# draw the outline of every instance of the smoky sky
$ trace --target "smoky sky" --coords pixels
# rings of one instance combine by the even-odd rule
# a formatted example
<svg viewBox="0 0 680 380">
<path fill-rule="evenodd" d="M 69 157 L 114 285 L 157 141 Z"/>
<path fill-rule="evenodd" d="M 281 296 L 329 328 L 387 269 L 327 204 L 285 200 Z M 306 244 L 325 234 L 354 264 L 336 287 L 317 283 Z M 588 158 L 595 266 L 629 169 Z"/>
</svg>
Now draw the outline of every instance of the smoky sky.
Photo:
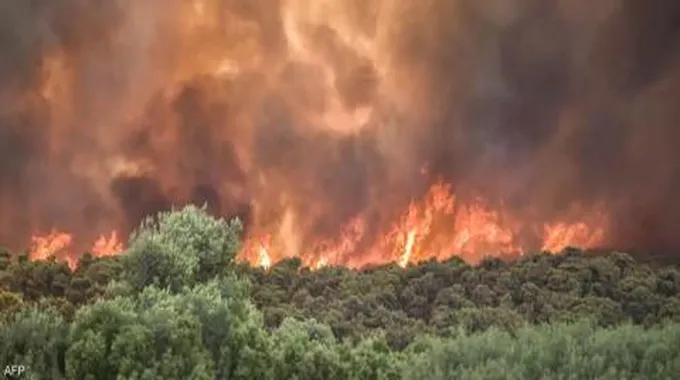
<svg viewBox="0 0 680 380">
<path fill-rule="evenodd" d="M 211 21 L 197 28 L 187 17 L 187 2 L 37 0 L 0 3 L 0 241 L 17 248 L 33 233 L 54 228 L 70 229 L 88 238 L 110 228 L 130 229 L 145 215 L 185 202 L 205 202 L 217 214 L 240 217 L 253 229 L 282 221 L 284 210 L 295 210 L 295 222 L 311 236 L 333 236 L 341 225 L 358 214 L 366 215 L 371 229 L 389 222 L 412 198 L 421 196 L 435 181 L 447 181 L 458 194 L 482 194 L 493 202 L 502 202 L 529 218 L 548 219 L 562 215 L 577 201 L 586 210 L 604 204 L 615 223 L 608 243 L 615 247 L 648 250 L 680 248 L 680 148 L 680 3 L 669 1 L 606 0 L 601 2 L 554 0 L 430 0 L 405 4 L 392 1 L 337 1 L 345 27 L 376 43 L 370 48 L 381 53 L 373 56 L 347 42 L 344 30 L 330 18 L 298 23 L 311 58 L 292 59 L 296 46 L 284 29 L 295 6 L 297 17 L 318 18 L 306 1 L 202 1 Z M 331 132 L 328 122 L 344 126 L 342 117 L 323 118 L 333 106 L 358 115 L 364 107 L 374 109 L 363 127 L 350 133 Z M 241 66 L 237 74 L 223 75 L 207 69 L 217 56 L 227 56 Z"/>
</svg>

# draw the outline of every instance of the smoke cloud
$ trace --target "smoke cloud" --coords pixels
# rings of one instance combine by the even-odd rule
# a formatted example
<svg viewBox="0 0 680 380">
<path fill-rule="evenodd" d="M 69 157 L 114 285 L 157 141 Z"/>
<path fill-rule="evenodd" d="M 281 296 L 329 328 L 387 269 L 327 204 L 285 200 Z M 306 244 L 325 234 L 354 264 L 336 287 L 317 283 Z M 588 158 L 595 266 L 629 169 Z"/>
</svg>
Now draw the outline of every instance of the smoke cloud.
<svg viewBox="0 0 680 380">
<path fill-rule="evenodd" d="M 411 200 L 422 196 L 437 180 L 449 183 L 460 200 L 481 197 L 511 209 L 526 222 L 581 218 L 604 209 L 613 221 L 605 243 L 619 249 L 680 249 L 680 128 L 680 2 L 613 0 L 474 0 L 370 1 L 348 0 L 272 0 L 116 1 L 38 0 L 0 3 L 0 241 L 14 248 L 24 247 L 31 235 L 57 228 L 72 231 L 84 242 L 112 229 L 131 230 L 144 215 L 188 202 L 206 202 L 215 214 L 242 217 L 251 235 L 260 232 L 287 236 L 282 251 L 297 252 L 314 239 L 335 237 L 343 226 L 358 215 L 365 217 L 368 237 L 397 218 Z"/>
</svg>

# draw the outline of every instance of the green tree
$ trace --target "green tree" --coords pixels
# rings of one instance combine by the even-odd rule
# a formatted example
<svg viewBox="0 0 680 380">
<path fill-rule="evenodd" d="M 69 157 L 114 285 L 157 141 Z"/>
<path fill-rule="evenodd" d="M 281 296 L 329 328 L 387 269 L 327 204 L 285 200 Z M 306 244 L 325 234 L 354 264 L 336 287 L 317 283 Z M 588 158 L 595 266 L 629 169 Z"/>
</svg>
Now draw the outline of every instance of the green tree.
<svg viewBox="0 0 680 380">
<path fill-rule="evenodd" d="M 238 219 L 228 222 L 223 219 L 211 217 L 204 207 L 187 206 L 181 210 L 160 213 L 154 218 L 149 218 L 142 222 L 137 231 L 131 236 L 130 245 L 124 258 L 128 280 L 138 289 L 151 285 L 155 285 L 176 292 L 199 281 L 204 281 L 225 272 L 226 268 L 233 260 L 239 248 L 239 239 L 242 227 Z"/>
<path fill-rule="evenodd" d="M 298 321 L 290 318 L 283 321 L 282 325 L 272 334 L 272 370 L 277 379 L 316 379 L 321 380 L 346 378 L 344 367 L 337 349 L 337 344 L 330 327 L 312 320 L 308 321 Z"/>
<path fill-rule="evenodd" d="M 50 310 L 40 310 L 36 308 L 29 308 L 15 315 L 13 321 L 0 323 L 0 363 L 23 365 L 31 370 L 26 377 L 35 380 L 58 380 L 64 378 L 65 368 L 64 358 L 67 346 L 68 325 L 58 313 Z"/>
<path fill-rule="evenodd" d="M 0 271 L 5 271 L 11 264 L 11 254 L 9 250 L 5 247 L 4 246 L 0 246 Z"/>
<path fill-rule="evenodd" d="M 4 282 L 3 286 L 11 291 L 22 293 L 24 299 L 34 301 L 44 297 L 63 297 L 70 282 L 71 271 L 66 264 L 57 262 L 53 259 L 42 261 L 20 261 L 10 266 L 7 270 L 7 275 L 2 277 Z"/>
<path fill-rule="evenodd" d="M 462 331 L 450 339 L 421 338 L 408 349 L 403 379 L 496 379 L 538 380 L 547 379 L 674 379 L 680 367 L 680 327 L 675 326 L 662 329 L 644 330 L 640 327 L 623 326 L 613 329 L 602 329 L 586 323 L 570 324 L 559 324 L 537 327 L 525 327 L 512 334 L 493 329 L 480 334 L 468 334 Z"/>
<path fill-rule="evenodd" d="M 223 279 L 218 279 L 197 286 L 188 291 L 177 296 L 176 301 L 178 308 L 185 310 L 195 316 L 202 326 L 201 339 L 215 365 L 215 375 L 217 379 L 263 379 L 267 377 L 271 368 L 268 362 L 269 343 L 266 332 L 263 328 L 263 318 L 250 302 L 247 297 L 247 283 L 232 277 Z"/>
<path fill-rule="evenodd" d="M 388 343 L 384 334 L 378 334 L 363 340 L 355 346 L 350 347 L 346 344 L 342 346 L 342 360 L 345 364 L 347 368 L 346 372 L 347 376 L 346 379 L 357 380 L 397 380 L 402 378 L 402 370 L 401 366 L 403 359 L 403 355 L 399 353 L 392 351 Z"/>
<path fill-rule="evenodd" d="M 25 303 L 23 297 L 21 293 L 12 292 L 0 289 L 0 317 L 6 320 L 13 320 L 15 313 L 19 312 L 25 307 Z"/>
<path fill-rule="evenodd" d="M 197 318 L 174 302 L 173 296 L 166 291 L 151 287 L 144 290 L 138 299 L 122 298 L 97 302 L 93 305 L 84 307 L 77 315 L 70 337 L 71 344 L 66 355 L 68 377 L 86 380 L 127 379 L 214 379 L 213 363 L 202 341 L 202 326 Z"/>
</svg>

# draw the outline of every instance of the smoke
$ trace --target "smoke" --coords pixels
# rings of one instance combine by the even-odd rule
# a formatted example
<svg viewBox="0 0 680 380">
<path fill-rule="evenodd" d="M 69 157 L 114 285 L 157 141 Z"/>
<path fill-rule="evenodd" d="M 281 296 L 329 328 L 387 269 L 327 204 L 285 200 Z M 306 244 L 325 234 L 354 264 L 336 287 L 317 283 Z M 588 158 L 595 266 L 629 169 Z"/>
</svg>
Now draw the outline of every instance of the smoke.
<svg viewBox="0 0 680 380">
<path fill-rule="evenodd" d="M 525 220 L 538 223 L 555 218 L 576 218 L 604 207 L 614 223 L 607 243 L 621 248 L 660 249 L 680 248 L 680 206 L 676 194 L 680 186 L 680 107 L 680 3 L 656 1 L 610 0 L 596 2 L 556 0 L 427 0 L 418 2 L 338 0 L 169 0 L 165 2 L 49 0 L 0 3 L 0 242 L 22 248 L 31 235 L 55 227 L 72 231 L 85 241 L 114 228 L 128 231 L 146 214 L 187 202 L 206 202 L 214 213 L 245 219 L 249 233 L 265 232 L 286 235 L 286 251 L 294 253 L 313 239 L 334 237 L 345 223 L 360 215 L 366 218 L 369 236 L 395 219 L 411 199 L 422 196 L 433 183 L 444 179 L 462 199 L 480 196 L 514 209 Z"/>
</svg>

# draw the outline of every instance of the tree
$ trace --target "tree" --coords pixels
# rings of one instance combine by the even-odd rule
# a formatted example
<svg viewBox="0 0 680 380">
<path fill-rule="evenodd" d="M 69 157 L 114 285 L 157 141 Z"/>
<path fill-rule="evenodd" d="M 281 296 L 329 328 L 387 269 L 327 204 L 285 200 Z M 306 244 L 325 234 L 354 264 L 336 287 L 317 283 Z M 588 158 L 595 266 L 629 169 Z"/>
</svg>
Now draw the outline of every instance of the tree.
<svg viewBox="0 0 680 380">
<path fill-rule="evenodd" d="M 397 380 L 402 378 L 402 371 L 401 364 L 403 360 L 403 355 L 392 350 L 389 345 L 384 334 L 379 334 L 370 336 L 360 342 L 355 346 L 351 346 L 344 344 L 341 348 L 342 361 L 347 364 L 347 375 L 346 379 L 357 380 Z"/>
<path fill-rule="evenodd" d="M 19 261 L 18 263 L 11 265 L 7 268 L 7 275 L 3 277 L 4 286 L 11 291 L 22 293 L 25 299 L 34 301 L 47 296 L 60 297 L 64 296 L 70 280 L 71 272 L 67 265 L 51 259 L 43 261 Z"/>
<path fill-rule="evenodd" d="M 219 379 L 265 379 L 272 367 L 268 363 L 269 344 L 266 333 L 263 327 L 263 318 L 250 302 L 247 296 L 247 284 L 233 277 L 223 279 L 216 279 L 206 284 L 201 284 L 176 297 L 177 307 L 195 316 L 201 325 L 201 337 L 203 344 L 215 365 L 215 376 Z"/>
<path fill-rule="evenodd" d="M 0 246 L 0 271 L 5 271 L 11 264 L 11 256 L 10 252 L 6 247 Z"/>
<path fill-rule="evenodd" d="M 230 222 L 208 215 L 205 207 L 187 206 L 179 211 L 161 212 L 154 218 L 149 218 L 142 222 L 137 231 L 131 236 L 129 248 L 124 258 L 127 279 L 138 289 L 152 284 L 176 292 L 199 281 L 205 281 L 225 272 L 226 268 L 233 260 L 239 248 L 239 238 L 241 231 L 241 223 L 235 219 Z"/>
<path fill-rule="evenodd" d="M 23 297 L 21 293 L 12 292 L 0 289 L 0 317 L 7 320 L 13 320 L 15 313 L 19 312 L 25 307 L 25 303 Z"/>
<path fill-rule="evenodd" d="M 70 346 L 67 353 L 67 372 L 68 378 L 88 380 L 143 379 L 167 379 L 171 378 L 202 379 L 214 379 L 213 363 L 202 341 L 200 320 L 173 301 L 173 296 L 166 291 L 151 287 L 144 290 L 138 299 L 122 298 L 100 301 L 90 306 L 85 306 L 77 315 L 70 337 Z"/>
<path fill-rule="evenodd" d="M 272 334 L 272 369 L 277 379 L 337 379 L 346 378 L 343 372 L 343 367 L 339 353 L 336 349 L 336 341 L 330 328 L 313 320 L 299 321 L 290 318 L 283 321 L 282 325 Z"/>
<path fill-rule="evenodd" d="M 64 358 L 67 346 L 68 325 L 58 313 L 50 310 L 40 310 L 36 308 L 28 308 L 15 315 L 13 321 L 0 323 L 0 362 L 6 364 L 21 364 L 31 369 L 30 378 L 36 380 L 55 380 L 64 379 L 65 367 Z"/>
</svg>

